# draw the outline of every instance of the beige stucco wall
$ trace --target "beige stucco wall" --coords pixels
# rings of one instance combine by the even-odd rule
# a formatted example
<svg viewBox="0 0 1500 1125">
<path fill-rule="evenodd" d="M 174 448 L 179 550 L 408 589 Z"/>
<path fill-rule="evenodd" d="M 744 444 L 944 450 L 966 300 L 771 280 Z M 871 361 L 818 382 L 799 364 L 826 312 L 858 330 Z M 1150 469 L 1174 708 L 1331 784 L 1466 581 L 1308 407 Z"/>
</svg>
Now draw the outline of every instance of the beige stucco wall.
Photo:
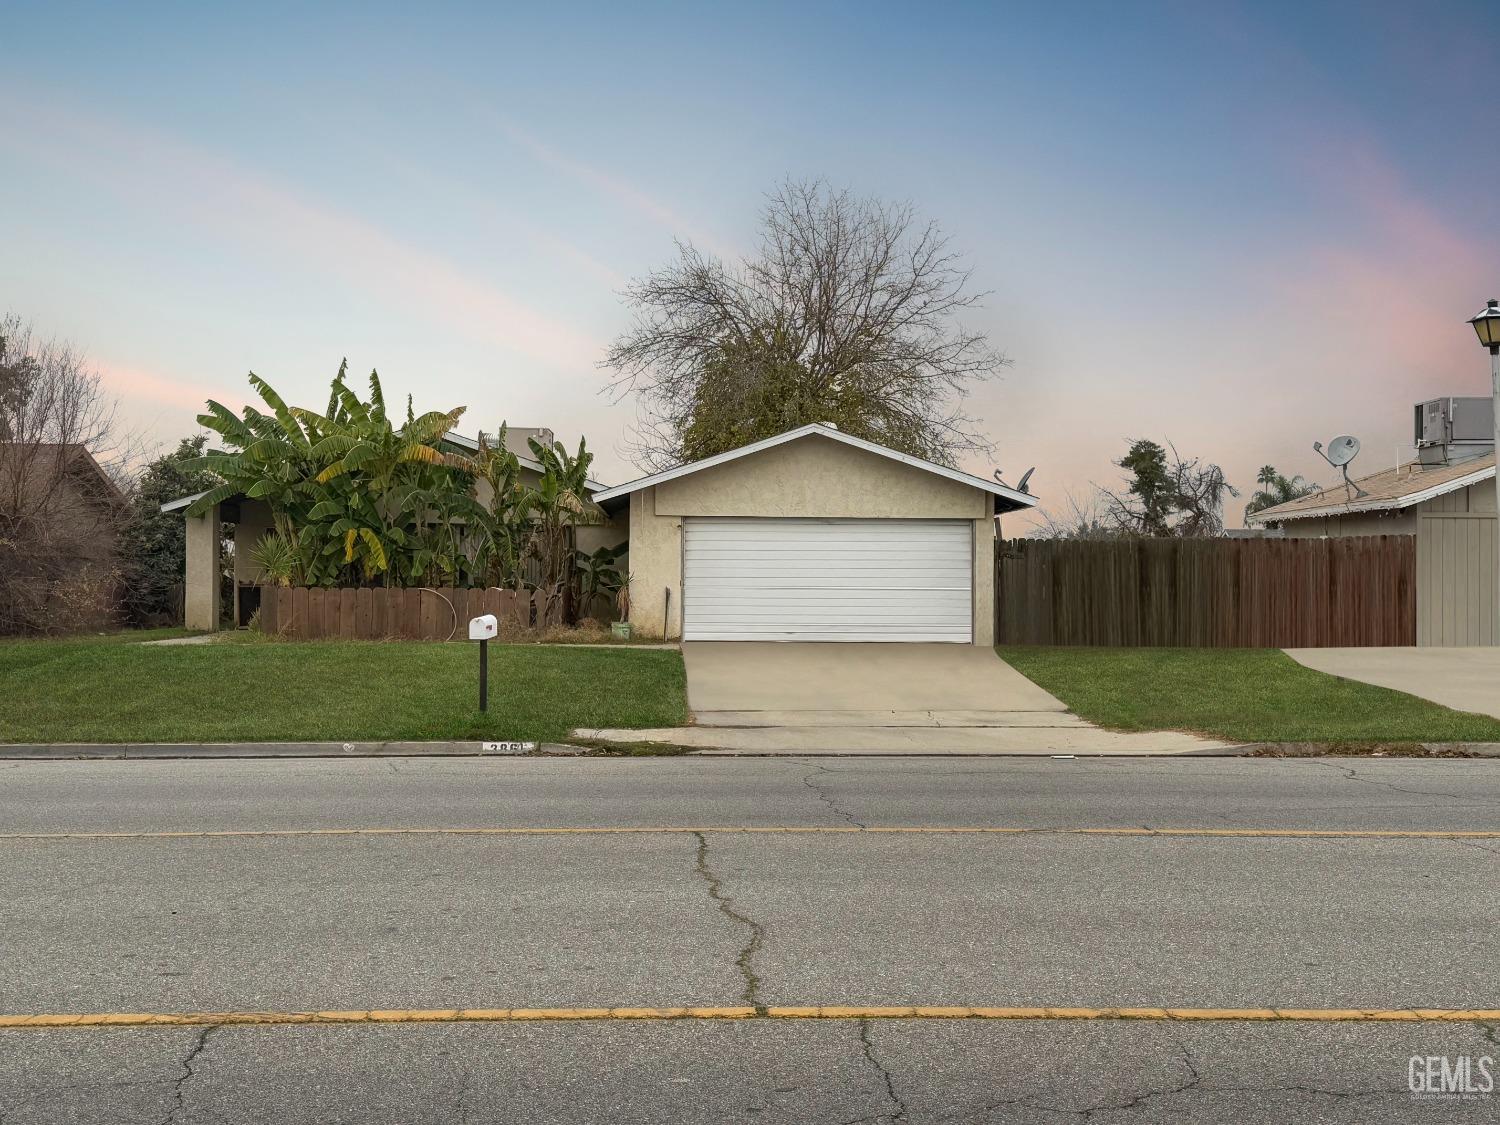
<svg viewBox="0 0 1500 1125">
<path fill-rule="evenodd" d="M 983 491 L 826 438 L 814 435 L 656 486 L 657 515 L 854 517 L 873 518 L 984 518 L 986 495 Z"/>
<path fill-rule="evenodd" d="M 186 517 L 185 556 L 184 625 L 190 629 L 213 631 L 219 628 L 220 604 L 219 566 L 221 527 L 219 508 L 215 506 L 201 517 Z"/>
<path fill-rule="evenodd" d="M 695 516 L 970 519 L 975 523 L 974 644 L 993 644 L 994 590 L 994 546 L 993 496 L 986 491 L 814 435 L 634 493 L 630 497 L 629 534 L 630 620 L 638 636 L 662 638 L 681 638 L 683 519 Z"/>
<path fill-rule="evenodd" d="M 274 526 L 270 505 L 262 500 L 246 499 L 239 502 L 233 537 L 234 603 L 232 607 L 231 621 L 237 624 L 241 617 L 241 586 L 258 584 L 262 577 L 261 569 L 251 561 L 250 554 L 263 537 L 270 533 Z"/>
</svg>

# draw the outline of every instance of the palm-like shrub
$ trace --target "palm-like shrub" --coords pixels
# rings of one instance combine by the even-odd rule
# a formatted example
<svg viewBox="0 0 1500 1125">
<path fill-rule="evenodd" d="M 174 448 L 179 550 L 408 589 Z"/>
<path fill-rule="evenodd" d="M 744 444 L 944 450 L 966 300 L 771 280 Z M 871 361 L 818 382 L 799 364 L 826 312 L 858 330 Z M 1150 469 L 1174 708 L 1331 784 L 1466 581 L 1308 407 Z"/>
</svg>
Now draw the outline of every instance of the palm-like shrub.
<svg viewBox="0 0 1500 1125">
<path fill-rule="evenodd" d="M 465 408 L 415 415 L 409 398 L 405 421 L 398 428 L 388 416 L 378 373 L 369 375 L 370 401 L 364 402 L 346 386 L 346 362 L 334 380 L 326 413 L 287 405 L 264 380 L 252 374 L 250 380 L 271 412 L 247 405 L 241 418 L 213 401 L 198 421 L 221 436 L 229 449 L 207 453 L 200 462 L 223 476 L 225 483 L 202 497 L 188 512 L 193 516 L 236 494 L 268 501 L 279 536 L 296 547 L 300 577 L 309 584 L 329 586 L 356 581 L 401 585 L 468 580 L 468 558 L 455 540 L 454 523 L 481 511 L 471 496 L 473 465 L 466 457 L 440 448 L 444 436 L 457 422 Z"/>
<path fill-rule="evenodd" d="M 240 417 L 212 400 L 198 421 L 221 437 L 227 448 L 206 453 L 191 464 L 214 471 L 224 480 L 188 509 L 194 516 L 237 494 L 267 501 L 275 529 L 252 550 L 252 560 L 274 584 L 492 585 L 520 587 L 529 569 L 545 599 L 543 613 L 552 618 L 577 590 L 574 527 L 604 518 L 590 498 L 586 476 L 593 457 L 581 440 L 577 454 L 532 440 L 529 445 L 542 470 L 536 488 L 523 486 L 519 459 L 505 448 L 504 429 L 494 445 L 482 438 L 476 455 L 461 453 L 444 440 L 464 413 L 464 407 L 415 415 L 410 397 L 400 426 L 389 417 L 378 373 L 369 376 L 369 401 L 362 400 L 346 385 L 347 362 L 340 365 L 325 412 L 290 406 L 260 376 L 249 376 L 267 409 L 247 405 Z M 480 481 L 488 483 L 488 497 L 481 501 Z"/>
<path fill-rule="evenodd" d="M 1252 496 L 1244 511 L 1247 516 L 1318 491 L 1321 487 L 1315 483 L 1309 482 L 1299 475 L 1288 477 L 1282 474 L 1271 465 L 1262 467 L 1257 475 L 1257 482 L 1261 487 Z"/>
</svg>

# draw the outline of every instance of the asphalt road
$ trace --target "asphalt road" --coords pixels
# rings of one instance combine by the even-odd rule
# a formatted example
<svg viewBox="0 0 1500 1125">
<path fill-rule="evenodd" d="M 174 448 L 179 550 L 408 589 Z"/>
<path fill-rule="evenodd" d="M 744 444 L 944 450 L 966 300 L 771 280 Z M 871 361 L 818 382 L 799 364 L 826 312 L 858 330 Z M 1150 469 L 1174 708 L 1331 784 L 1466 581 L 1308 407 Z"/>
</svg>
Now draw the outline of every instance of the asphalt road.
<svg viewBox="0 0 1500 1125">
<path fill-rule="evenodd" d="M 1500 760 L 597 760 L 382 759 L 350 760 L 0 763 L 0 1014 L 649 1006 L 920 1005 L 1224 1008 L 1500 1008 L 1500 837 L 1086 834 L 1088 829 L 1500 832 Z M 897 1121 L 1495 1121 L 1500 1094 L 1413 1098 L 1408 1083 L 1411 1056 L 1500 1057 L 1500 1029 L 1476 1023 L 839 1019 L 766 1019 L 0 1030 L 0 1123 L 66 1122 Z M 859 828 L 1030 828 L 1027 833 L 859 832 Z M 446 831 L 520 828 L 657 830 L 542 834 Z"/>
</svg>

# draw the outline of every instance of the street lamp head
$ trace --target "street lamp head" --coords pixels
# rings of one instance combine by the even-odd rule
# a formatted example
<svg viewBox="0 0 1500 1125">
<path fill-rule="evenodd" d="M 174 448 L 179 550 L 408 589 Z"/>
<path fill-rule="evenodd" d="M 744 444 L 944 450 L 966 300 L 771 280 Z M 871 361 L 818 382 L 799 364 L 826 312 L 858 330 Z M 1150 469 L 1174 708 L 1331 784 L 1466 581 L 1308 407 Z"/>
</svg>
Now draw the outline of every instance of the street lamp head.
<svg viewBox="0 0 1500 1125">
<path fill-rule="evenodd" d="M 1500 301 L 1491 299 L 1483 311 L 1468 321 L 1474 327 L 1480 343 L 1493 354 L 1500 352 Z"/>
</svg>

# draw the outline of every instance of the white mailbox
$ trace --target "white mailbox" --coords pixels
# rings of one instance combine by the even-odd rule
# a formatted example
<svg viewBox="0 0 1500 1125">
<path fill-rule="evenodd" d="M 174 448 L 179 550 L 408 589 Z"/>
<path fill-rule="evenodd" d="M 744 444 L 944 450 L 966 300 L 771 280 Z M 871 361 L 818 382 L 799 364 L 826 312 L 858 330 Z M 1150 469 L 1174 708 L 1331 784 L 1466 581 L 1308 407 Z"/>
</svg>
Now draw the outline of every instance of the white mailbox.
<svg viewBox="0 0 1500 1125">
<path fill-rule="evenodd" d="M 473 618 L 469 624 L 469 639 L 484 641 L 495 638 L 497 634 L 497 618 L 493 615 L 487 614 Z"/>
</svg>

